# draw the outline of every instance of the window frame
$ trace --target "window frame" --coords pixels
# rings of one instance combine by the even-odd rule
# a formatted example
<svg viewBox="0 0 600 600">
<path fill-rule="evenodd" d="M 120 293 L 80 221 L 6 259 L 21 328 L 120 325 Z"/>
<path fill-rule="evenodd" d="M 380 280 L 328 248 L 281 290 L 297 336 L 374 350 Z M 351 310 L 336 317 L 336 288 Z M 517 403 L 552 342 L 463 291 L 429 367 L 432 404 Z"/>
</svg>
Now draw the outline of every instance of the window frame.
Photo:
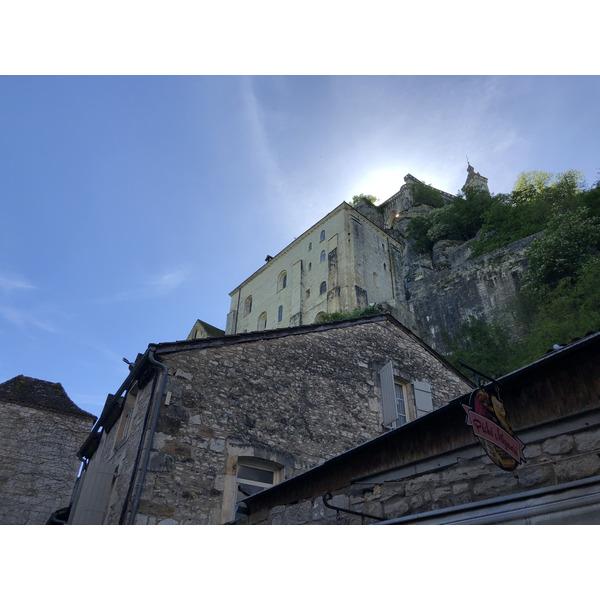
<svg viewBox="0 0 600 600">
<path fill-rule="evenodd" d="M 245 500 L 249 496 L 271 487 L 283 481 L 284 470 L 284 466 L 276 462 L 251 456 L 238 456 L 235 464 L 233 478 L 234 476 L 233 489 L 233 510 L 234 516 L 237 511 L 237 505 Z M 239 474 L 240 469 L 246 469 L 264 471 L 272 474 L 272 482 L 269 483 L 246 477 L 240 477 Z M 260 489 L 248 494 L 239 488 L 240 484 L 255 487 Z M 240 498 L 240 492 L 246 496 Z"/>
<path fill-rule="evenodd" d="M 253 301 L 252 296 L 251 294 L 246 297 L 244 305 L 244 316 L 249 316 L 252 311 L 252 303 Z"/>
<path fill-rule="evenodd" d="M 267 326 L 267 322 L 268 316 L 266 311 L 263 311 L 259 316 L 257 322 L 257 329 L 258 331 L 262 331 L 266 330 Z M 263 323 L 261 328 L 261 325 L 262 321 L 264 321 L 264 325 Z"/>
<path fill-rule="evenodd" d="M 286 270 L 282 270 L 279 275 L 278 277 L 277 286 L 277 292 L 281 291 L 287 287 L 287 272 Z"/>
</svg>

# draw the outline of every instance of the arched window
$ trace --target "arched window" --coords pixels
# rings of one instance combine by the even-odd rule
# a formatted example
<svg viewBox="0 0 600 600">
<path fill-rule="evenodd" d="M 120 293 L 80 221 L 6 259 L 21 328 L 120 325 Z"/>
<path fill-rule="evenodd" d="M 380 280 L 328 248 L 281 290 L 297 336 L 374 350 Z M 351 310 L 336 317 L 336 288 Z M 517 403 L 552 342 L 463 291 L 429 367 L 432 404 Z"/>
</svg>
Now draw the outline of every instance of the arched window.
<svg viewBox="0 0 600 600">
<path fill-rule="evenodd" d="M 322 230 L 320 234 L 320 241 L 324 241 L 326 236 L 325 230 Z"/>
<path fill-rule="evenodd" d="M 309 251 L 312 250 L 312 242 L 310 242 L 308 248 Z"/>
<path fill-rule="evenodd" d="M 326 255 L 326 254 L 324 250 L 321 253 L 320 258 L 320 262 L 321 262 L 325 261 Z"/>
<path fill-rule="evenodd" d="M 279 291 L 283 289 L 287 286 L 287 273 L 286 271 L 282 271 L 279 276 L 278 279 L 278 283 L 277 290 Z"/>
<path fill-rule="evenodd" d="M 258 330 L 261 331 L 266 329 L 267 321 L 267 312 L 262 312 L 258 319 Z"/>
<path fill-rule="evenodd" d="M 251 313 L 252 309 L 252 296 L 250 295 L 246 298 L 244 306 L 244 316 L 246 316 Z"/>
<path fill-rule="evenodd" d="M 308 271 L 311 271 L 312 267 L 312 263 L 310 262 L 309 261 L 308 267 Z"/>
<path fill-rule="evenodd" d="M 278 309 L 278 322 L 281 322 L 283 317 L 283 307 L 281 304 Z"/>
<path fill-rule="evenodd" d="M 320 285 L 320 294 L 322 294 L 326 293 L 327 289 L 327 284 L 324 280 Z"/>
</svg>

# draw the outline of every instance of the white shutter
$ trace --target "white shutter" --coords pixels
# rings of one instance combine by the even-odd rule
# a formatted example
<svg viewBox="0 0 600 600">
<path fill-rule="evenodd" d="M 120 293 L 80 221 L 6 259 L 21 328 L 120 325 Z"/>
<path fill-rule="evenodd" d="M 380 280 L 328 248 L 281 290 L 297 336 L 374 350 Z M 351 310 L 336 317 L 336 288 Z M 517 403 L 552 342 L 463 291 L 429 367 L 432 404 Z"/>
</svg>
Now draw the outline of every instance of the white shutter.
<svg viewBox="0 0 600 600">
<path fill-rule="evenodd" d="M 430 384 L 427 382 L 414 382 L 413 387 L 417 414 L 417 418 L 426 414 L 432 412 L 433 408 L 431 388 Z"/>
<path fill-rule="evenodd" d="M 397 418 L 398 418 L 396 406 L 394 383 L 393 363 L 390 361 L 379 371 L 382 397 L 383 426 L 387 428 L 391 428 L 395 427 Z"/>
</svg>

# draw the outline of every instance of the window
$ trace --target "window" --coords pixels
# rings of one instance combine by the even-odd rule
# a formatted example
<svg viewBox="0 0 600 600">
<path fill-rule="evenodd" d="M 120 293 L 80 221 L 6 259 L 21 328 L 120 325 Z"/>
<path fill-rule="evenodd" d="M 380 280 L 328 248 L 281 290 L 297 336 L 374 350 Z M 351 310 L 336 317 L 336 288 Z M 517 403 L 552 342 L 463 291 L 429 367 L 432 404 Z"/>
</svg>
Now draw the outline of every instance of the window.
<svg viewBox="0 0 600 600">
<path fill-rule="evenodd" d="M 310 242 L 308 248 L 309 251 L 312 250 L 312 242 Z"/>
<path fill-rule="evenodd" d="M 308 267 L 308 271 L 311 271 L 312 267 L 312 263 L 310 262 L 309 261 Z"/>
<path fill-rule="evenodd" d="M 262 312 L 258 319 L 258 325 L 257 329 L 260 331 L 265 330 L 267 325 L 267 312 Z"/>
<path fill-rule="evenodd" d="M 286 271 L 282 271 L 278 277 L 278 281 L 277 290 L 280 291 L 285 288 L 286 288 L 287 284 L 287 275 Z"/>
<path fill-rule="evenodd" d="M 431 387 L 428 382 L 414 382 L 412 385 L 413 394 L 415 399 L 416 413 L 417 418 L 433 411 Z"/>
<path fill-rule="evenodd" d="M 308 299 L 310 296 L 310 289 L 307 289 L 306 292 L 306 298 Z"/>
<path fill-rule="evenodd" d="M 380 371 L 380 377 L 382 400 L 383 427 L 387 429 L 393 429 L 403 425 L 412 419 L 425 415 L 433 410 L 431 387 L 429 383 L 416 381 L 411 384 L 405 379 L 394 373 L 395 369 L 391 360 Z"/>
<path fill-rule="evenodd" d="M 283 307 L 281 304 L 278 309 L 278 322 L 281 322 L 283 317 Z"/>
<path fill-rule="evenodd" d="M 246 316 L 251 313 L 252 309 L 252 296 L 250 295 L 246 298 L 244 306 L 244 316 Z"/>
<path fill-rule="evenodd" d="M 327 285 L 325 281 L 322 281 L 320 285 L 320 294 L 322 294 L 326 293 L 327 289 Z"/>
<path fill-rule="evenodd" d="M 236 469 L 235 504 L 241 502 L 246 498 L 263 490 L 268 488 L 281 481 L 282 471 L 282 466 L 274 462 L 252 458 L 247 458 L 239 457 Z"/>
<path fill-rule="evenodd" d="M 324 241 L 326 236 L 325 230 L 322 230 L 320 234 L 320 241 Z"/>
<path fill-rule="evenodd" d="M 321 253 L 320 258 L 320 262 L 321 262 L 325 261 L 326 257 L 326 254 L 324 250 Z"/>
<path fill-rule="evenodd" d="M 396 427 L 403 425 L 407 422 L 407 416 L 405 397 L 406 396 L 404 383 L 403 384 L 397 380 L 394 381 L 395 396 L 396 408 L 397 412 Z"/>
</svg>

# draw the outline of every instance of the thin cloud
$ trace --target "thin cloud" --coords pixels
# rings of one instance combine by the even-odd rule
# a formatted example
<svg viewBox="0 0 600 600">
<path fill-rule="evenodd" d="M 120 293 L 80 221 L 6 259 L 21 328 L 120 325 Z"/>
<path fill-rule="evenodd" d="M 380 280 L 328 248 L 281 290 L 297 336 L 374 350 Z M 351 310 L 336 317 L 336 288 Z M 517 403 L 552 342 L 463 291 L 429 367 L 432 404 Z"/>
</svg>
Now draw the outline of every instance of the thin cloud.
<svg viewBox="0 0 600 600">
<path fill-rule="evenodd" d="M 140 283 L 138 287 L 119 292 L 108 298 L 100 301 L 103 302 L 119 302 L 146 299 L 166 295 L 170 293 L 185 283 L 189 278 L 189 268 L 186 266 L 181 266 L 150 276 Z"/>
<path fill-rule="evenodd" d="M 0 316 L 10 323 L 17 326 L 32 326 L 39 329 L 53 333 L 57 330 L 51 325 L 41 320 L 31 312 L 23 309 L 19 309 L 9 306 L 0 306 Z"/>
<path fill-rule="evenodd" d="M 19 278 L 10 278 L 0 275 L 0 288 L 4 291 L 8 291 L 20 289 L 36 289 L 35 286 L 24 280 Z"/>
<path fill-rule="evenodd" d="M 252 140 L 255 147 L 255 154 L 261 163 L 261 168 L 267 175 L 268 183 L 274 187 L 277 191 L 281 191 L 283 187 L 283 177 L 274 153 L 269 143 L 266 125 L 266 117 L 264 112 L 260 106 L 253 87 L 252 78 L 248 77 L 242 78 L 242 94 L 246 109 L 246 114 L 252 136 Z"/>
</svg>

